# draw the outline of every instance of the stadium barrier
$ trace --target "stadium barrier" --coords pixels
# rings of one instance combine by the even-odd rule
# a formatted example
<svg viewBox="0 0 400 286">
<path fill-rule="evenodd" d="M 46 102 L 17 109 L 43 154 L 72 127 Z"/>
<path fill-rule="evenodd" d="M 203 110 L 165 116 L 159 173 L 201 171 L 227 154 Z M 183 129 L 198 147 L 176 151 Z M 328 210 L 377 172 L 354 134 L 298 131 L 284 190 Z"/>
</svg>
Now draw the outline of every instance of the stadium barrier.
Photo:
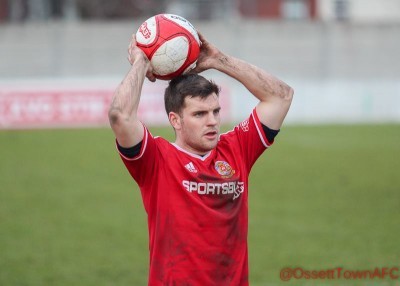
<svg viewBox="0 0 400 286">
<path fill-rule="evenodd" d="M 99 127 L 108 126 L 108 110 L 115 90 L 119 81 L 113 81 L 89 82 L 83 83 L 79 81 L 58 82 L 44 80 L 33 82 L 16 82 L 5 84 L 0 84 L 0 129 L 21 129 L 44 128 Z M 154 84 L 144 84 L 138 114 L 140 119 L 147 125 L 168 125 L 168 120 L 165 111 L 163 99 L 163 95 L 166 85 L 166 81 L 158 81 Z M 221 93 L 221 107 L 225 110 L 230 111 L 230 97 L 227 93 L 228 88 L 224 88 L 225 92 Z M 230 120 L 229 113 L 225 113 L 222 118 L 224 123 Z"/>
</svg>

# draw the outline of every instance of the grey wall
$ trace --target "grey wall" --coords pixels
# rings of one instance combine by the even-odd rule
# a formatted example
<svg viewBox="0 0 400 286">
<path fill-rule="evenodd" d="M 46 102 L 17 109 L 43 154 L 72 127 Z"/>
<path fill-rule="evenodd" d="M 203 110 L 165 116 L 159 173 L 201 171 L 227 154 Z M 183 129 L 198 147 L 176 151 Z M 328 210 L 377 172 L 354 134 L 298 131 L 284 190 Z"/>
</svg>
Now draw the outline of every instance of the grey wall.
<svg viewBox="0 0 400 286">
<path fill-rule="evenodd" d="M 284 79 L 295 88 L 296 94 L 293 109 L 289 115 L 288 122 L 341 121 L 400 121 L 400 109 L 392 107 L 400 96 L 400 25 L 391 24 L 371 25 L 364 24 L 292 22 L 233 21 L 227 23 L 217 22 L 192 22 L 212 43 L 225 52 L 244 59 L 263 68 Z M 30 79 L 45 79 L 49 81 L 59 79 L 79 79 L 106 78 L 117 83 L 125 74 L 129 66 L 125 56 L 131 33 L 136 31 L 143 19 L 130 22 L 69 23 L 65 22 L 33 23 L 17 25 L 0 25 L 0 82 Z M 209 71 L 208 75 L 223 80 L 232 87 L 232 114 L 234 119 L 242 117 L 255 103 L 241 86 L 218 74 Z"/>
</svg>

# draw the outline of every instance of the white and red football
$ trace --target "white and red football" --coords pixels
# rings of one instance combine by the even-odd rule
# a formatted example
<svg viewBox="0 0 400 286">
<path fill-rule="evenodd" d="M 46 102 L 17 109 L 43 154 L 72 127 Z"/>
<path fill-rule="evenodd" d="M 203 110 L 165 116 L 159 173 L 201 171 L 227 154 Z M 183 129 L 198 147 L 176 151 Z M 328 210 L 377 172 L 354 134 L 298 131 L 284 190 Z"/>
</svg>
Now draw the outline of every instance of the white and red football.
<svg viewBox="0 0 400 286">
<path fill-rule="evenodd" d="M 172 14 L 158 14 L 148 19 L 140 25 L 136 35 L 137 46 L 142 49 L 149 59 L 153 68 L 153 72 L 157 79 L 169 80 L 175 77 L 188 72 L 195 67 L 200 51 L 200 45 L 201 45 L 197 31 L 189 21 L 180 16 Z"/>
</svg>

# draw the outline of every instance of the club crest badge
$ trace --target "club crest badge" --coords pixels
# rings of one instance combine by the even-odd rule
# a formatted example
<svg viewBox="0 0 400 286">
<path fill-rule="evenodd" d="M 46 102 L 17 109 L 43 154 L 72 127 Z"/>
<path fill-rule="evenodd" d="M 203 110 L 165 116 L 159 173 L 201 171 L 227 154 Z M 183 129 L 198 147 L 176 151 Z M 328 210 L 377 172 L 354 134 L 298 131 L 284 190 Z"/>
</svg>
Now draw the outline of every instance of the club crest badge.
<svg viewBox="0 0 400 286">
<path fill-rule="evenodd" d="M 215 170 L 220 174 L 222 178 L 228 178 L 232 177 L 235 173 L 235 169 L 234 171 L 232 168 L 227 162 L 223 161 L 217 161 L 215 164 Z"/>
</svg>

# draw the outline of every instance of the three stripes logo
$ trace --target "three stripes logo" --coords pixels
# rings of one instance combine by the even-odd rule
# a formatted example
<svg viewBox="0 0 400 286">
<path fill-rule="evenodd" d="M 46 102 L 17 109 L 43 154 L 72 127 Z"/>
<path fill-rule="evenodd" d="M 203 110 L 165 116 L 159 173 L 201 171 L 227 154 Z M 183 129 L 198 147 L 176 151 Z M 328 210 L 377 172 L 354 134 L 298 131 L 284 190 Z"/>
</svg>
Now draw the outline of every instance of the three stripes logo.
<svg viewBox="0 0 400 286">
<path fill-rule="evenodd" d="M 185 167 L 188 171 L 193 173 L 197 173 L 197 170 L 192 162 L 191 162 L 187 164 L 186 163 Z"/>
</svg>

